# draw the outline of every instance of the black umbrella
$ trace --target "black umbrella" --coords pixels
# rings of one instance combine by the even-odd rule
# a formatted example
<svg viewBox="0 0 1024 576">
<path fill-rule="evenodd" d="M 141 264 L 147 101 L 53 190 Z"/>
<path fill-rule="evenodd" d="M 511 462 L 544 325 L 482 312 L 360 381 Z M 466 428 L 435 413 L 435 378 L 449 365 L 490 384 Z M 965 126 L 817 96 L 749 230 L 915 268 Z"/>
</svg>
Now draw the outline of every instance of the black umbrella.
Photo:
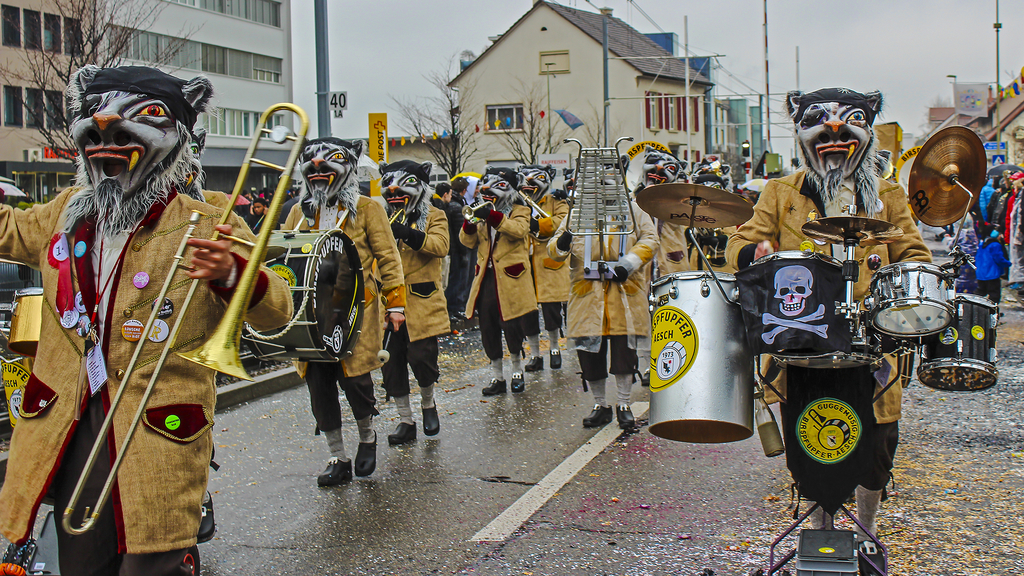
<svg viewBox="0 0 1024 576">
<path fill-rule="evenodd" d="M 1003 171 L 1009 171 L 1012 173 L 1020 172 L 1024 172 L 1024 168 L 1019 167 L 1021 166 L 1006 164 L 1003 164 L 995 166 L 988 170 L 987 175 L 990 178 L 994 177 L 998 177 L 1002 175 Z"/>
</svg>

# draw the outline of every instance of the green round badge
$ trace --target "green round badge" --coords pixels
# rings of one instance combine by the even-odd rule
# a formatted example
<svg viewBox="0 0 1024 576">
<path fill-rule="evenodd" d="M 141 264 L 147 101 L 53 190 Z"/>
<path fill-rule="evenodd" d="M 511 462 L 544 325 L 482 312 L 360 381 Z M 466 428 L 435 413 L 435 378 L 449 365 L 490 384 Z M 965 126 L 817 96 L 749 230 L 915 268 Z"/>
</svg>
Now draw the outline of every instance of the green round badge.
<svg viewBox="0 0 1024 576">
<path fill-rule="evenodd" d="M 170 415 L 165 418 L 164 424 L 166 428 L 172 431 L 176 430 L 180 427 L 181 423 L 180 418 L 176 415 Z"/>
</svg>

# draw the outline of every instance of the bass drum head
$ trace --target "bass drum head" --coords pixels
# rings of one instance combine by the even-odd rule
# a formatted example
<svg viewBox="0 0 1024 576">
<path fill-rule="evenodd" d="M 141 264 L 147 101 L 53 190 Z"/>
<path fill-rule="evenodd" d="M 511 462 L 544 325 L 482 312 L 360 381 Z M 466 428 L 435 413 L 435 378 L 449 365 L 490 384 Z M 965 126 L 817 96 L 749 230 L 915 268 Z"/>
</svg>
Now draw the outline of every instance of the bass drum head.
<svg viewBox="0 0 1024 576">
<path fill-rule="evenodd" d="M 318 257 L 318 269 L 314 272 L 312 307 L 321 341 L 316 344 L 323 345 L 330 354 L 340 359 L 346 357 L 354 345 L 361 326 L 365 288 L 358 251 L 347 235 L 340 231 L 333 231 L 321 238 L 316 247 Z"/>
<path fill-rule="evenodd" d="M 918 371 L 918 378 L 922 384 L 934 389 L 946 391 L 980 391 L 991 387 L 998 381 L 998 371 L 991 363 L 970 359 L 941 359 L 935 361 L 922 364 Z"/>
</svg>

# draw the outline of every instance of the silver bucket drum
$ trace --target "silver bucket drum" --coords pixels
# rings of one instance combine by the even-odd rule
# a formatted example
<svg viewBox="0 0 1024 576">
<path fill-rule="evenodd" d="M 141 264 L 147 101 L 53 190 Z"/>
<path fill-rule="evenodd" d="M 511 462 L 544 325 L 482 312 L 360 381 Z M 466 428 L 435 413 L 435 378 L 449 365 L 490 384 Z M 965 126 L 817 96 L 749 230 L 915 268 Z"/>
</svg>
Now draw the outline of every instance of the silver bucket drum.
<svg viewBox="0 0 1024 576">
<path fill-rule="evenodd" d="M 956 317 L 952 303 L 954 288 L 951 278 L 936 265 L 922 262 L 904 262 L 884 266 L 876 272 L 871 282 L 871 295 L 873 302 L 869 314 L 876 329 L 891 336 L 902 337 L 925 336 L 938 333 L 947 328 Z"/>
<path fill-rule="evenodd" d="M 998 320 L 998 306 L 985 297 L 959 293 L 953 300 L 956 310 L 956 318 L 952 325 L 941 332 L 925 340 L 922 350 L 922 362 L 918 370 L 918 378 L 922 384 L 935 389 L 953 391 L 980 391 L 992 386 L 998 381 L 998 371 L 996 367 L 996 327 Z"/>
<path fill-rule="evenodd" d="M 674 273 L 655 280 L 651 289 L 651 302 L 653 310 L 652 333 L 650 432 L 665 439 L 697 443 L 722 443 L 742 440 L 753 435 L 753 396 L 754 388 L 753 357 L 746 339 L 743 319 L 739 305 L 725 300 L 709 272 L 692 271 Z M 734 275 L 719 273 L 718 277 L 730 299 L 736 290 Z"/>
</svg>

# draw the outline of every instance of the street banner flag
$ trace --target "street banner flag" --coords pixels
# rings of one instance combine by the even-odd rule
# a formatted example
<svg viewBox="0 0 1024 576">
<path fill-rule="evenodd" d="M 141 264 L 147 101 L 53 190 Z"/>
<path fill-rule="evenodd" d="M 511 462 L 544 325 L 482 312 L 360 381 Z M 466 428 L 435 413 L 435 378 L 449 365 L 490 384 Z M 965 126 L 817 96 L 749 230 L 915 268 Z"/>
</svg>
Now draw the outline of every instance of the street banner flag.
<svg viewBox="0 0 1024 576">
<path fill-rule="evenodd" d="M 584 124 L 580 119 L 570 112 L 566 110 L 562 109 L 563 110 L 554 110 L 561 118 L 570 128 L 574 130 Z"/>
<path fill-rule="evenodd" d="M 988 96 L 988 84 L 984 83 L 960 83 L 958 82 L 954 84 L 954 96 L 955 110 L 957 114 L 973 117 L 982 117 L 988 115 L 988 108 L 987 104 Z"/>
</svg>

